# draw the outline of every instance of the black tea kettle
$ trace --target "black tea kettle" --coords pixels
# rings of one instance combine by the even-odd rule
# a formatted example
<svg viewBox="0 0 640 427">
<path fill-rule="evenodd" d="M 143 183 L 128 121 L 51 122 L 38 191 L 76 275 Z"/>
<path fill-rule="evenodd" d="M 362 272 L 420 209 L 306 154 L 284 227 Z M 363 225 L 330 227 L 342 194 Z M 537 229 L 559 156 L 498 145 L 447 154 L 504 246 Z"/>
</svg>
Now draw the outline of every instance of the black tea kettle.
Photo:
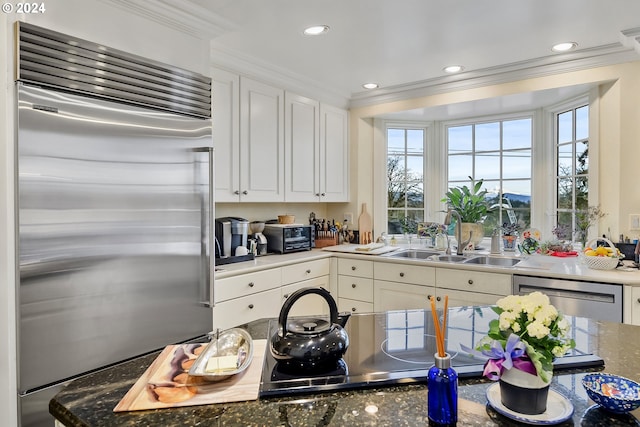
<svg viewBox="0 0 640 427">
<path fill-rule="evenodd" d="M 270 351 L 273 357 L 280 363 L 284 363 L 294 368 L 307 369 L 313 369 L 327 366 L 340 360 L 348 348 L 349 340 L 343 325 L 339 324 L 339 316 L 336 302 L 328 291 L 322 288 L 306 287 L 292 293 L 283 305 L 279 317 L 278 330 L 270 339 Z M 303 318 L 288 319 L 289 312 L 294 303 L 300 298 L 309 294 L 317 294 L 324 298 L 329 305 L 330 311 L 329 321 L 323 319 Z"/>
</svg>

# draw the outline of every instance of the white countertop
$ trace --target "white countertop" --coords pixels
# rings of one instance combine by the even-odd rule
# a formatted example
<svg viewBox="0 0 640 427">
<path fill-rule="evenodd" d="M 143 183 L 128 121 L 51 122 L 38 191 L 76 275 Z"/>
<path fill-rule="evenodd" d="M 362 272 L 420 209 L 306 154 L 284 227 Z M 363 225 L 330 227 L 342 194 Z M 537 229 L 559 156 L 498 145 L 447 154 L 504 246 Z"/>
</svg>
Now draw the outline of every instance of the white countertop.
<svg viewBox="0 0 640 427">
<path fill-rule="evenodd" d="M 633 268 L 606 270 L 594 270 L 580 263 L 577 257 L 571 257 L 563 258 L 536 254 L 532 255 L 525 255 L 515 254 L 524 259 L 514 267 L 507 267 L 453 263 L 439 261 L 396 258 L 364 252 L 355 251 L 356 245 L 343 245 L 345 249 L 338 252 L 336 248 L 326 250 L 318 249 L 281 255 L 275 254 L 258 257 L 254 260 L 224 265 L 216 268 L 215 278 L 221 278 L 278 267 L 301 262 L 332 257 L 373 260 L 377 261 L 418 265 L 426 265 L 464 270 L 470 270 L 512 274 L 519 274 L 596 282 L 617 283 L 640 287 L 640 270 Z M 487 251 L 476 251 L 478 255 L 486 255 Z M 399 246 L 399 250 L 408 246 Z M 513 255 L 503 254 L 503 256 L 515 256 Z"/>
</svg>

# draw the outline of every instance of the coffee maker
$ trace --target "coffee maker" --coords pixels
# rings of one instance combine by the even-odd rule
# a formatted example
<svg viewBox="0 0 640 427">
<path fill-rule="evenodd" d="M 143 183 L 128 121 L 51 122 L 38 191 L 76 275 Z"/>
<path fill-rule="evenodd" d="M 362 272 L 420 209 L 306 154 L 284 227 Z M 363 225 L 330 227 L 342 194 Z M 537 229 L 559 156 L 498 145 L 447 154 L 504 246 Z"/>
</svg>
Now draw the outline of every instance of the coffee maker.
<svg viewBox="0 0 640 427">
<path fill-rule="evenodd" d="M 252 221 L 250 224 L 252 236 L 256 243 L 256 256 L 267 255 L 267 241 L 266 236 L 262 233 L 265 227 L 265 222 L 261 221 Z"/>
<path fill-rule="evenodd" d="M 218 264 L 240 261 L 244 261 L 248 255 L 254 256 L 247 251 L 249 221 L 245 219 L 237 217 L 224 217 L 215 219 L 216 256 L 219 259 Z"/>
</svg>

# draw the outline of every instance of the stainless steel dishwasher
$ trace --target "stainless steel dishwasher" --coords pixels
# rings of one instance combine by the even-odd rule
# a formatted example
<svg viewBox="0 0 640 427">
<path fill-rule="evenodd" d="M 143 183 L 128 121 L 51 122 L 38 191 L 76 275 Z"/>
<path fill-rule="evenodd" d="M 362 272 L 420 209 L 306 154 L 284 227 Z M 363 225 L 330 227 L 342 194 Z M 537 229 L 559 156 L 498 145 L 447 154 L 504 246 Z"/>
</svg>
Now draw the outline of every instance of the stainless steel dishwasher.
<svg viewBox="0 0 640 427">
<path fill-rule="evenodd" d="M 597 320 L 619 322 L 623 322 L 623 285 L 619 284 L 589 282 L 552 278 L 547 278 L 519 275 L 513 275 L 513 295 L 524 295 L 535 291 L 539 291 L 549 296 L 551 303 L 560 311 L 566 315 L 588 317 Z"/>
</svg>

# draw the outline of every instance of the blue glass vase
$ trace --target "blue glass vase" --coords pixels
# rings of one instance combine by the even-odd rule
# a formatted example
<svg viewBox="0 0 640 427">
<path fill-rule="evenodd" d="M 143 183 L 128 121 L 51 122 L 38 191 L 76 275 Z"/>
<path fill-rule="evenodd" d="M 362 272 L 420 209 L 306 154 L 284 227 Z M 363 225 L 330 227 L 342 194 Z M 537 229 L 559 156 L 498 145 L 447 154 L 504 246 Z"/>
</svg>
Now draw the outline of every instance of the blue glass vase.
<svg viewBox="0 0 640 427">
<path fill-rule="evenodd" d="M 428 410 L 429 426 L 444 427 L 456 426 L 457 422 L 458 392 L 458 375 L 451 366 L 451 356 L 446 352 L 444 357 L 439 357 L 437 353 L 434 355 L 435 365 L 428 371 Z"/>
</svg>

